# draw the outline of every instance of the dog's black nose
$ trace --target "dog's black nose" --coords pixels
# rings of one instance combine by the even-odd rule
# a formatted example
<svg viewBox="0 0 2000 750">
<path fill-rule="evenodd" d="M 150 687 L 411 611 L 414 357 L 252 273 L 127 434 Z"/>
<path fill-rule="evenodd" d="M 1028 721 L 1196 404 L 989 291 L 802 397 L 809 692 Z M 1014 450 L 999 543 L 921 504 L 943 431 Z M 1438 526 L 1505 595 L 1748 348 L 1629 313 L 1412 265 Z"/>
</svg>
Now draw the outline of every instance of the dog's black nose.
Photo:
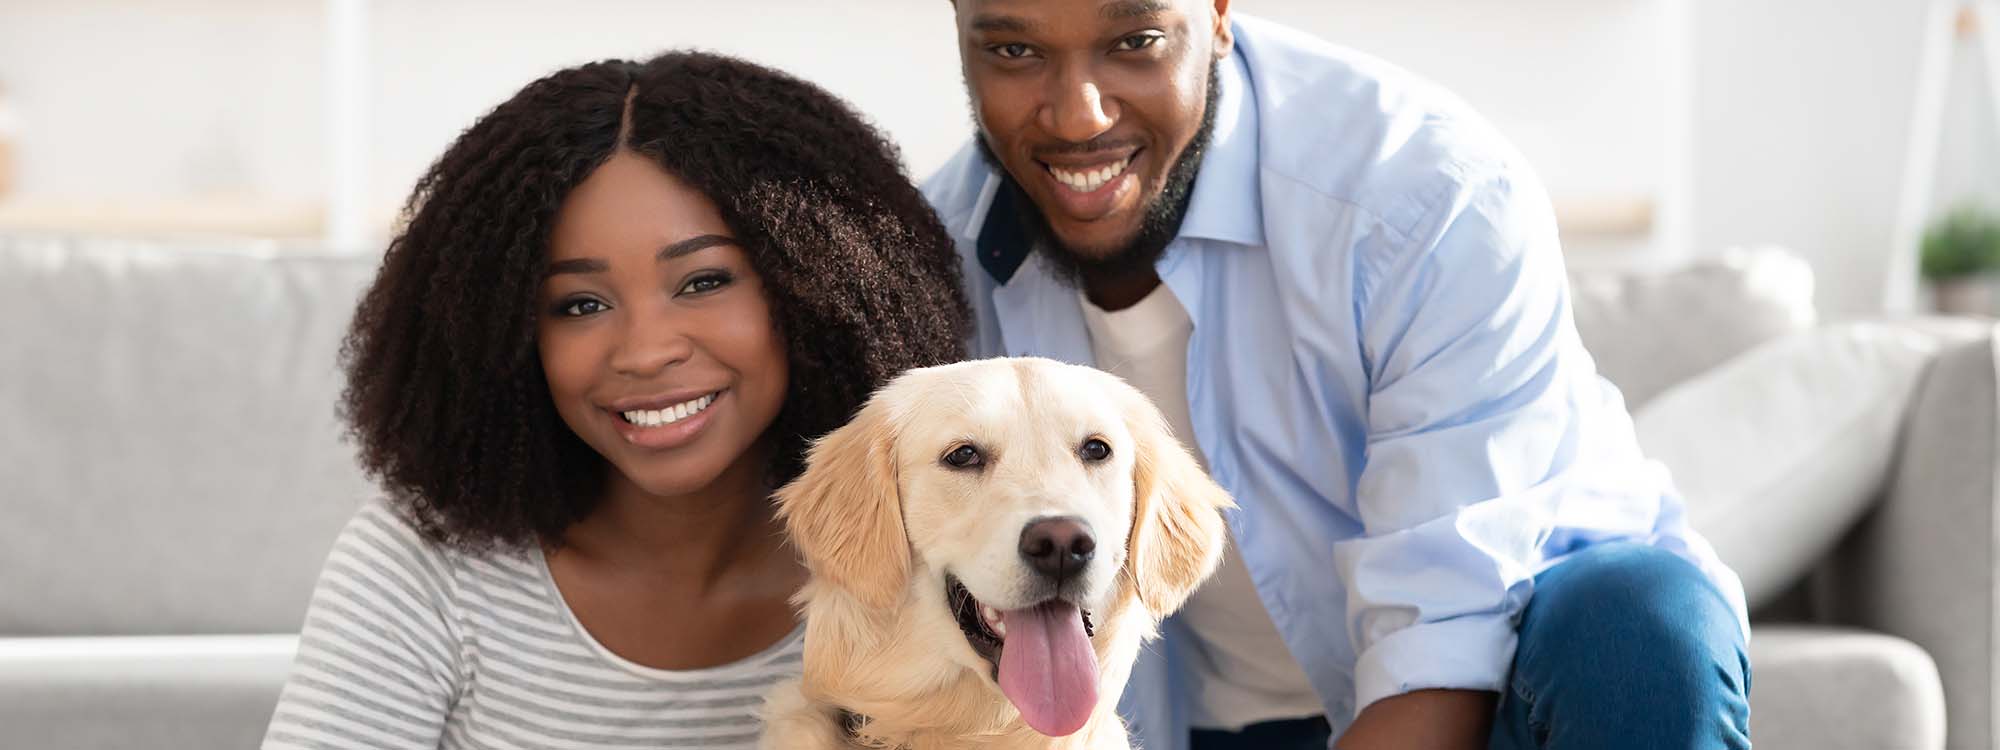
<svg viewBox="0 0 2000 750">
<path fill-rule="evenodd" d="M 1019 552 L 1023 559 L 1040 574 L 1058 582 L 1062 582 L 1079 575 L 1094 555 L 1095 541 L 1088 528 L 1079 518 L 1065 516 L 1035 519 L 1025 526 L 1020 539 Z"/>
</svg>

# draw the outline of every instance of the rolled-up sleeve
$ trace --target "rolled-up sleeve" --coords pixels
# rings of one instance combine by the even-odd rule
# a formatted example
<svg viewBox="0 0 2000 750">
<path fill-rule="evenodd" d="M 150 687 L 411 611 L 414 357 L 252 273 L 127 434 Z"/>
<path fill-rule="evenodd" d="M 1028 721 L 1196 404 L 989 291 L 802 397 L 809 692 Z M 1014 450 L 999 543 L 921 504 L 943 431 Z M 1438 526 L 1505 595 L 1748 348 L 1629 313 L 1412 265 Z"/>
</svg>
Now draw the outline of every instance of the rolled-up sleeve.
<svg viewBox="0 0 2000 750">
<path fill-rule="evenodd" d="M 1357 330 L 1369 376 L 1365 463 L 1357 479 L 1355 501 L 1364 534 L 1337 545 L 1335 558 L 1349 591 L 1347 628 L 1356 652 L 1356 709 L 1393 695 L 1429 688 L 1500 690 L 1515 652 L 1515 622 L 1529 598 L 1565 475 L 1577 463 L 1581 382 L 1593 372 L 1569 321 L 1565 278 L 1550 209 L 1539 187 L 1520 188 L 1497 179 L 1461 191 L 1419 235 L 1357 253 Z"/>
</svg>

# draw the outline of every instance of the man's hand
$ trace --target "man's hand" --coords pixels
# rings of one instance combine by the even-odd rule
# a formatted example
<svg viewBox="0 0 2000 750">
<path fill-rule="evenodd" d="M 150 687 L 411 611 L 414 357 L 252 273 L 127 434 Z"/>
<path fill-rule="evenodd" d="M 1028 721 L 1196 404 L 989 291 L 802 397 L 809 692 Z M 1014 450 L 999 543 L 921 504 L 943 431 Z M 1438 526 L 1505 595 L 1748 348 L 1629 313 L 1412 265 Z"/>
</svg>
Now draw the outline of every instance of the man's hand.
<svg viewBox="0 0 2000 750">
<path fill-rule="evenodd" d="M 1498 694 L 1484 691 L 1456 690 L 1423 690 L 1382 699 L 1365 708 L 1336 743 L 1337 750 L 1486 750 Z"/>
</svg>

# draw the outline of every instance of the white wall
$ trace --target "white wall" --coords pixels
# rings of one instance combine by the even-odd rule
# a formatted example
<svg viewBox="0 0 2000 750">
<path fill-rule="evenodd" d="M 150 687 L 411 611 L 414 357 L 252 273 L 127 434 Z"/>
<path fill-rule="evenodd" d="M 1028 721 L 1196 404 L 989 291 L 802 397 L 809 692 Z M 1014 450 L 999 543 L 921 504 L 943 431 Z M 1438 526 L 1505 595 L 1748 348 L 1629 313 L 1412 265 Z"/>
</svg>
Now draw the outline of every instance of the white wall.
<svg viewBox="0 0 2000 750">
<path fill-rule="evenodd" d="M 1697 16 L 1695 164 L 1697 207 L 1696 241 L 1700 247 L 1769 242 L 1790 246 L 1814 263 L 1822 310 L 1836 316 L 1868 313 L 1881 305 L 1913 104 L 1920 40 L 1927 3 L 1910 0 L 1701 0 Z M 1963 47 L 1948 114 L 1946 148 L 1939 157 L 1939 205 L 1978 191 L 2000 194 L 1991 109 L 1974 45 Z"/>
<path fill-rule="evenodd" d="M 231 0 L 72 0 L 53 7 L 0 4 L 0 75 L 30 123 L 23 140 L 22 192 L 65 195 L 106 192 L 141 195 L 226 190 L 285 196 L 316 196 L 324 179 L 316 156 L 322 135 L 320 2 Z M 554 68 L 601 57 L 638 56 L 669 46 L 695 46 L 746 55 L 808 77 L 847 97 L 896 137 L 914 171 L 924 174 L 947 157 L 967 133 L 967 117 L 946 1 L 890 0 L 841 3 L 777 0 L 723 4 L 653 0 L 599 0 L 555 6 L 522 0 L 376 0 L 370 15 L 369 178 L 378 203 L 393 203 L 456 132 L 527 81 Z M 1498 6 L 1469 0 L 1411 0 L 1393 5 L 1367 0 L 1247 0 L 1236 5 L 1393 59 L 1456 87 L 1519 141 L 1559 193 L 1646 193 L 1659 182 L 1658 46 L 1649 23 L 1668 0 L 1539 0 Z M 132 129 L 141 137 L 112 137 Z"/>
<path fill-rule="evenodd" d="M 1965 40 L 1961 45 L 1952 72 L 1951 97 L 1946 106 L 1941 152 L 1946 158 L 1941 161 L 1935 195 L 1938 209 L 1942 211 L 1961 201 L 1979 200 L 1990 206 L 2000 207 L 2000 115 L 2000 107 L 1996 107 L 1990 96 L 1995 89 L 1989 84 L 1990 72 L 2000 66 L 1989 67 L 1985 55 L 2000 55 L 2000 50 L 1987 50 L 1975 40 Z M 2000 27 L 2000 17 L 1988 22 Z"/>
<path fill-rule="evenodd" d="M 806 76 L 855 102 L 896 137 L 914 174 L 927 175 L 963 142 L 969 126 L 948 4 L 939 0 L 901 0 L 838 4 L 800 0 L 746 4 L 675 18 L 686 3 L 596 1 L 558 15 L 539 4 L 439 0 L 423 3 L 378 3 L 376 55 L 380 69 L 396 73 L 378 77 L 374 170 L 382 191 L 405 186 L 458 128 L 543 69 L 608 55 L 639 55 L 664 46 L 692 45 L 745 55 Z M 1502 12 L 1468 0 L 1406 0 L 1393 6 L 1374 0 L 1255 0 L 1237 3 L 1238 10 L 1263 13 L 1329 38 L 1376 51 L 1461 89 L 1519 142 L 1559 194 L 1650 194 L 1660 180 L 1657 152 L 1665 112 L 1655 84 L 1660 77 L 1651 21 L 1667 0 L 1606 3 L 1595 0 L 1535 0 Z M 1526 51 L 1517 48 L 1523 39 L 1538 42 Z M 477 13 L 477 25 L 462 20 Z"/>
<path fill-rule="evenodd" d="M 1840 313 L 1875 305 L 1900 168 L 1921 3 L 1900 0 L 1238 0 L 1235 6 L 1383 56 L 1455 88 L 1522 146 L 1559 199 L 1670 195 L 1677 168 L 1692 173 L 1690 245 L 1698 253 L 1756 241 L 1792 245 L 1816 262 L 1823 306 Z M 18 143 L 21 194 L 161 196 L 228 193 L 316 201 L 325 189 L 321 0 L 0 0 L 0 81 L 29 127 Z M 799 73 L 850 99 L 901 143 L 912 171 L 925 174 L 959 144 L 969 127 L 944 0 L 747 0 L 730 4 L 684 0 L 601 0 L 556 4 L 526 0 L 374 0 L 370 14 L 367 181 L 376 215 L 386 216 L 421 170 L 460 129 L 530 79 L 561 65 L 689 45 L 741 54 Z M 1944 196 L 1983 189 L 2000 195 L 1989 106 L 1962 102 L 1952 108 L 1953 137 L 1939 177 Z M 1693 88 L 1692 158 L 1674 161 L 1671 89 L 1679 58 Z M 1677 58 L 1668 43 L 1674 8 L 1694 2 L 1696 45 Z M 1977 67 L 1966 61 L 1960 89 L 1975 89 Z"/>
<path fill-rule="evenodd" d="M 1532 2 L 1483 2 L 1476 0 L 1331 0 L 1263 3 L 1238 2 L 1236 6 L 1376 55 L 1444 84 L 1464 97 L 1516 143 L 1558 194 L 1650 194 L 1662 186 L 1664 163 L 1659 152 L 1667 138 L 1669 55 L 1663 42 L 1673 0 L 1536 0 Z"/>
<path fill-rule="evenodd" d="M 641 58 L 668 47 L 693 47 L 741 55 L 813 80 L 847 99 L 891 133 L 905 151 L 906 160 L 921 171 L 941 162 L 965 135 L 968 116 L 957 67 L 949 4 L 940 0 L 895 0 L 891 2 L 824 2 L 817 0 L 755 0 L 735 3 L 596 0 L 566 4 L 559 12 L 543 1 L 430 0 L 426 2 L 376 2 L 374 13 L 375 96 L 371 135 L 376 148 L 370 163 L 377 190 L 399 195 L 461 129 L 530 80 L 559 67 L 610 57 Z"/>
<path fill-rule="evenodd" d="M 320 4 L 295 0 L 163 0 L 157 3 L 68 0 L 58 3 L 0 0 L 0 88 L 22 121 L 17 151 L 17 187 L 23 194 L 153 196 L 245 191 L 280 198 L 313 198 L 320 192 Z"/>
</svg>

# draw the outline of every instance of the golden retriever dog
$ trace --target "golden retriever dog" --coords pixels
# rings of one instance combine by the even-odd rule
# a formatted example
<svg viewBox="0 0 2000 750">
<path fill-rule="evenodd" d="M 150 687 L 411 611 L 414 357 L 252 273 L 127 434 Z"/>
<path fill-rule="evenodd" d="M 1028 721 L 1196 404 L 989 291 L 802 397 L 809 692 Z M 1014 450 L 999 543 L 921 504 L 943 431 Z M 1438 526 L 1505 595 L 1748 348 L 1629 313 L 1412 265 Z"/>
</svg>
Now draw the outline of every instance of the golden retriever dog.
<svg viewBox="0 0 2000 750">
<path fill-rule="evenodd" d="M 1223 548 L 1228 495 L 1204 473 L 1143 394 L 1106 372 L 1043 359 L 1015 358 L 976 361 L 910 371 L 879 390 L 850 423 L 814 444 L 805 473 L 776 493 L 778 511 L 813 577 L 795 599 L 806 619 L 803 678 L 774 687 L 764 708 L 766 750 L 1004 748 L 1129 750 L 1125 728 L 1114 710 L 1142 642 L 1214 570 Z"/>
</svg>

